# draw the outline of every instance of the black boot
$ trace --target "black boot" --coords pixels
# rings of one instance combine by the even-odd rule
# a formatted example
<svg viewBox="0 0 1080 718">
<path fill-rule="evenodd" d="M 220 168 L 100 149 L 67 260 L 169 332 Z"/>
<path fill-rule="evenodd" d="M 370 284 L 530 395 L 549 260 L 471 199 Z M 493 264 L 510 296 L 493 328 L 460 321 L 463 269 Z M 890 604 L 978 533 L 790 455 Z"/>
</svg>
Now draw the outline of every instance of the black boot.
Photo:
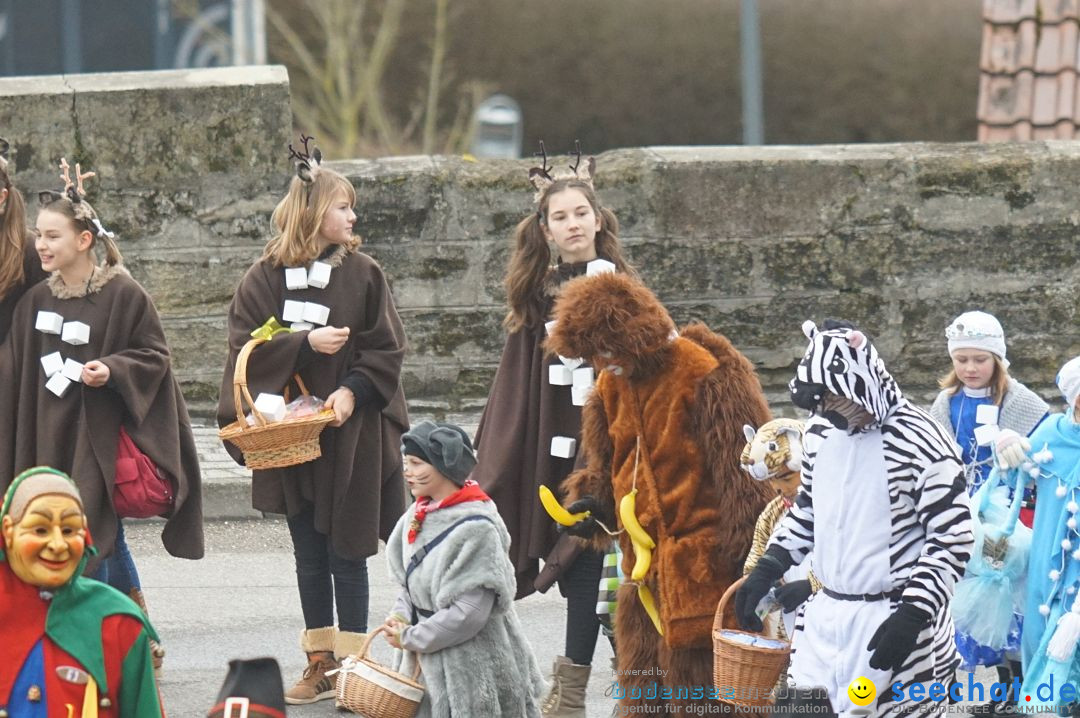
<svg viewBox="0 0 1080 718">
<path fill-rule="evenodd" d="M 1015 694 L 1013 696 L 1011 661 L 995 666 L 997 674 L 997 682 L 1002 683 L 1006 686 L 1006 696 L 1004 700 L 997 701 L 991 700 L 980 712 L 984 715 L 994 718 L 1009 716 L 1013 716 L 1015 707 L 1017 703 Z"/>
</svg>

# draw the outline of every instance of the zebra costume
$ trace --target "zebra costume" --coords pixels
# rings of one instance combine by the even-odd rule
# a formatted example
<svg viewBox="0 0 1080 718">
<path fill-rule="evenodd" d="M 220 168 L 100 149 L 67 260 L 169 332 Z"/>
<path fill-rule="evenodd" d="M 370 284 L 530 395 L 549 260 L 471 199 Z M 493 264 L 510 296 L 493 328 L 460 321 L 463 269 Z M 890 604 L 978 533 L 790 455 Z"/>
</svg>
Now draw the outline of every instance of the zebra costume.
<svg viewBox="0 0 1080 718">
<path fill-rule="evenodd" d="M 949 605 L 954 586 L 969 559 L 973 541 L 962 463 L 952 442 L 928 414 L 908 403 L 864 333 L 834 324 L 821 331 L 809 321 L 803 327 L 811 342 L 789 387 L 795 404 L 814 413 L 805 430 L 802 486 L 796 502 L 770 542 L 767 552 L 785 565 L 798 564 L 812 550 L 813 571 L 825 587 L 808 600 L 796 624 L 789 677 L 797 687 L 825 686 L 838 715 L 883 715 L 912 707 L 909 701 L 894 703 L 891 686 L 897 682 L 950 682 L 959 663 Z M 859 708 L 849 699 L 848 685 L 859 676 L 873 680 L 877 691 L 876 707 Z M 826 407 L 842 396 L 870 414 L 864 426 L 849 430 L 848 418 Z M 903 637 L 915 645 L 906 654 Z"/>
</svg>

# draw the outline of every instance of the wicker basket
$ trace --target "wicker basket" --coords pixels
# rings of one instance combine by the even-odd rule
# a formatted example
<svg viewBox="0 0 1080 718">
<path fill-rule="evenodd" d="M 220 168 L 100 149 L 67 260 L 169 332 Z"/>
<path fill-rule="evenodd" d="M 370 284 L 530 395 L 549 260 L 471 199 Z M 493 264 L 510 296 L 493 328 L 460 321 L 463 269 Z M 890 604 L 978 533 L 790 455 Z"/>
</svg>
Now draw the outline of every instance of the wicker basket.
<svg viewBox="0 0 1080 718">
<path fill-rule="evenodd" d="M 337 705 L 366 718 L 414 718 L 424 695 L 424 686 L 417 681 L 420 671 L 419 661 L 414 658 L 414 669 L 411 677 L 395 672 L 377 663 L 369 655 L 370 645 L 375 636 L 387 630 L 385 626 L 381 626 L 367 636 L 357 656 L 350 656 L 345 659 L 337 676 Z"/>
<path fill-rule="evenodd" d="M 248 341 L 242 348 L 237 357 L 233 380 L 234 404 L 238 420 L 219 430 L 219 438 L 233 444 L 243 452 L 246 466 L 250 469 L 267 469 L 291 466 L 311 461 L 321 456 L 319 437 L 321 432 L 335 417 L 334 410 L 328 409 L 308 417 L 270 423 L 256 408 L 247 387 L 247 364 L 254 347 L 268 340 L 257 338 Z M 249 426 L 244 415 L 245 400 L 254 415 L 257 425 Z M 303 395 L 309 395 L 308 390 L 297 373 L 294 379 Z"/>
<path fill-rule="evenodd" d="M 713 623 L 714 683 L 722 701 L 742 706 L 763 706 L 772 702 L 773 692 L 781 673 L 787 667 L 791 645 L 784 640 L 784 648 L 768 648 L 743 644 L 722 636 L 722 632 L 728 631 L 751 636 L 759 634 L 733 629 L 723 629 L 724 612 L 728 601 L 745 580 L 743 576 L 731 585 L 724 593 L 718 604 Z"/>
</svg>

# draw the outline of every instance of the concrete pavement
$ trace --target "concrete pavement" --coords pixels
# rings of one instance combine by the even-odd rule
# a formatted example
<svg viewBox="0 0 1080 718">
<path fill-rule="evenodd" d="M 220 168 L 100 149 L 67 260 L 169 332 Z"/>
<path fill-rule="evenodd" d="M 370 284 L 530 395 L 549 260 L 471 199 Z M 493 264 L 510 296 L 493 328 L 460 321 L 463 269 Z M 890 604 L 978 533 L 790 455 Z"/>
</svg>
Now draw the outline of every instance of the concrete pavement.
<svg viewBox="0 0 1080 718">
<path fill-rule="evenodd" d="M 167 651 L 161 688 L 169 718 L 202 718 L 212 706 L 231 658 L 273 655 L 281 664 L 286 687 L 300 676 L 306 661 L 298 646 L 298 636 L 303 627 L 287 526 L 278 518 L 265 520 L 216 521 L 206 524 L 207 556 L 197 563 L 167 556 L 159 541 L 161 522 L 131 522 L 126 535 L 139 569 L 153 623 L 161 635 Z M 553 659 L 564 648 L 565 603 L 555 588 L 547 594 L 532 596 L 515 604 L 543 674 L 548 675 Z M 589 716 L 608 716 L 614 701 L 603 695 L 610 682 L 611 647 L 601 636 L 595 654 L 587 704 Z M 396 593 L 388 578 L 382 553 L 368 561 L 371 588 L 370 623 L 378 623 L 389 611 Z M 289 716 L 333 718 L 338 715 L 331 700 L 312 705 L 289 707 Z M 390 648 L 377 638 L 375 657 L 388 658 Z"/>
<path fill-rule="evenodd" d="M 234 463 L 217 438 L 216 426 L 193 426 L 203 474 L 204 512 L 207 518 L 207 557 L 196 563 L 167 556 L 158 538 L 161 522 L 132 522 L 127 532 L 142 578 L 153 621 L 163 638 L 168 652 L 162 690 L 170 718 L 204 717 L 223 681 L 229 658 L 273 655 L 281 663 L 286 687 L 301 674 L 305 660 L 298 646 L 299 631 L 303 628 L 287 526 L 279 516 L 265 516 L 250 507 L 250 472 Z M 543 673 L 547 676 L 554 658 L 564 647 L 565 602 L 554 588 L 545 595 L 536 594 L 515 604 Z M 608 717 L 614 702 L 603 694 L 610 684 L 611 647 L 601 636 L 595 654 L 587 701 L 588 716 Z M 388 613 L 397 591 L 390 586 L 382 552 L 368 562 L 371 587 L 370 623 L 377 623 Z M 337 716 L 330 701 L 310 706 L 289 707 L 290 716 Z M 996 679 L 992 671 L 981 667 L 975 678 L 988 686 Z M 477 417 L 451 417 L 473 434 Z M 388 657 L 390 649 L 383 644 L 376 647 L 376 656 Z"/>
</svg>

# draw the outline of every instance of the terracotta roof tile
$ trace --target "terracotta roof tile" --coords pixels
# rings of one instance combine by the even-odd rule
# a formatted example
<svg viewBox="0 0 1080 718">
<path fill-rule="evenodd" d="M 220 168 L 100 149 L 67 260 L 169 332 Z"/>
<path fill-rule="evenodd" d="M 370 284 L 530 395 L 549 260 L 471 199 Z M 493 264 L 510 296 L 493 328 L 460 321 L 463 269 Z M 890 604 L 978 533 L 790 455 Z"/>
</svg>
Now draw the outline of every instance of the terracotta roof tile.
<svg viewBox="0 0 1080 718">
<path fill-rule="evenodd" d="M 985 20 L 992 23 L 1005 24 L 1014 24 L 1026 17 L 1036 17 L 1036 0 L 984 0 L 984 6 L 983 15 Z"/>
<path fill-rule="evenodd" d="M 977 112 L 980 141 L 1018 140 L 1080 137 L 1080 78 L 1080 0 L 983 0 L 983 45 L 980 56 L 980 88 Z"/>
<path fill-rule="evenodd" d="M 1077 75 L 1076 70 L 1064 71 L 1058 75 L 1058 95 L 1056 104 L 1054 121 L 1059 122 L 1063 120 L 1071 121 L 1076 117 L 1075 110 L 1077 83 Z"/>
<path fill-rule="evenodd" d="M 1080 16 L 1080 0 L 1041 0 L 1040 4 L 1041 6 L 1042 20 L 1045 23 L 1057 23 L 1064 20 L 1073 19 Z"/>
<path fill-rule="evenodd" d="M 984 24 L 983 43 L 980 62 L 980 69 L 985 72 L 996 73 L 1014 73 L 1022 69 L 1031 69 L 1035 66 L 1036 50 L 1036 27 L 1033 20 L 1028 20 L 1017 26 Z"/>
<path fill-rule="evenodd" d="M 1030 113 L 1033 124 L 1038 125 L 1053 125 L 1057 119 L 1058 78 L 1054 76 L 1042 76 L 1034 78 L 1034 88 L 1033 101 Z"/>
</svg>

